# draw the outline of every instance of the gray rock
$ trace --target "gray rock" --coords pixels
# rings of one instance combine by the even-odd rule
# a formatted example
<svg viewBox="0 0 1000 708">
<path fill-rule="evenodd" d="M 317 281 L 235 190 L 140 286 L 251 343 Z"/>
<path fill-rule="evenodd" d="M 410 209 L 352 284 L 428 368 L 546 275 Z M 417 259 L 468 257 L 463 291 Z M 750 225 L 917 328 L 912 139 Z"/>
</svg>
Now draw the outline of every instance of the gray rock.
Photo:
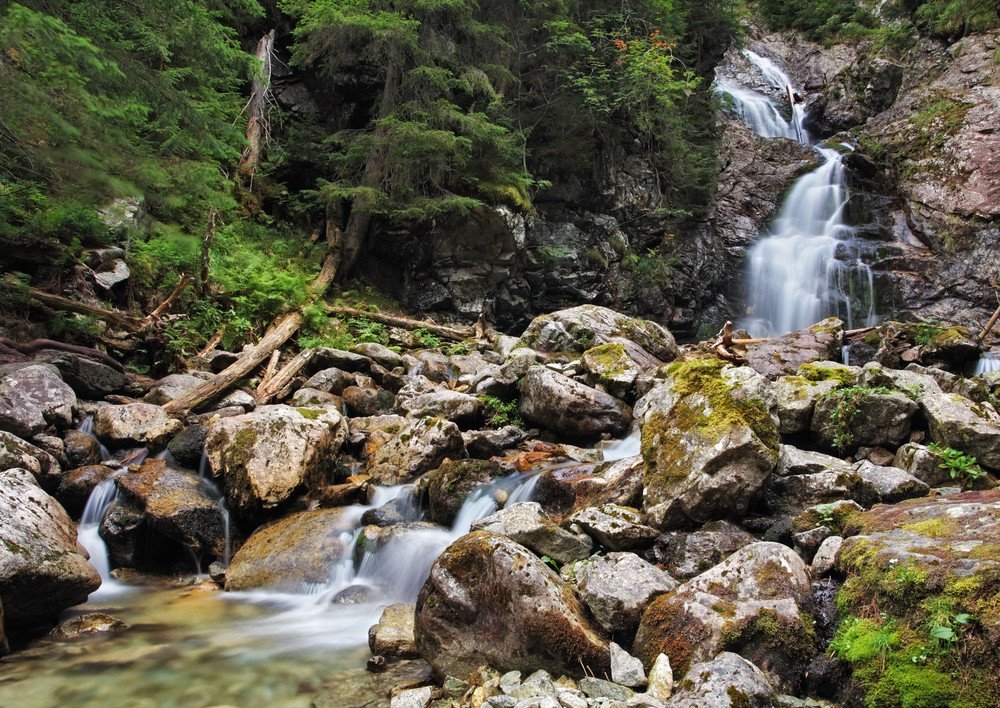
<svg viewBox="0 0 1000 708">
<path fill-rule="evenodd" d="M 96 284 L 108 290 L 130 278 L 131 273 L 126 262 L 122 259 L 115 259 L 104 265 L 100 271 L 94 273 L 94 279 Z"/>
<path fill-rule="evenodd" d="M 465 393 L 444 389 L 421 394 L 404 401 L 400 404 L 400 408 L 410 417 L 420 418 L 433 417 L 451 421 L 463 426 L 469 426 L 481 419 L 483 404 L 479 398 Z"/>
<path fill-rule="evenodd" d="M 51 493 L 58 487 L 61 477 L 61 467 L 54 457 L 40 448 L 8 432 L 0 431 L 0 471 L 13 468 L 20 468 L 29 471 L 35 478 L 42 488 Z"/>
<path fill-rule="evenodd" d="M 951 480 L 949 470 L 944 466 L 942 457 L 925 446 L 917 443 L 907 443 L 899 447 L 894 458 L 892 465 L 912 475 L 931 487 L 936 487 L 949 484 Z"/>
<path fill-rule="evenodd" d="M 852 468 L 851 464 L 839 458 L 816 452 L 803 450 L 789 445 L 781 445 L 781 453 L 775 471 L 776 476 L 804 475 L 825 472 L 831 472 L 840 473 L 849 472 Z"/>
<path fill-rule="evenodd" d="M 840 386 L 840 382 L 833 380 L 813 381 L 797 375 L 779 377 L 775 382 L 772 389 L 776 399 L 775 412 L 779 419 L 779 431 L 783 434 L 792 434 L 808 431 L 811 424 L 816 402 Z"/>
<path fill-rule="evenodd" d="M 124 405 L 106 405 L 99 407 L 95 415 L 95 432 L 97 437 L 117 447 L 136 446 L 161 447 L 183 427 L 181 422 L 167 415 L 160 406 L 147 403 L 133 403 Z"/>
<path fill-rule="evenodd" d="M 197 470 L 200 466 L 204 451 L 204 446 L 208 431 L 208 427 L 204 425 L 189 425 L 171 439 L 167 445 L 167 449 L 173 457 L 177 464 Z"/>
<path fill-rule="evenodd" d="M 599 629 L 591 623 L 575 595 L 549 568 L 530 552 L 506 537 L 477 530 L 457 540 L 437 558 L 417 599 L 415 637 L 421 654 L 439 675 L 468 675 L 483 664 L 501 671 L 544 669 L 555 675 L 579 675 L 586 667 L 597 676 L 610 669 L 607 644 Z"/>
<path fill-rule="evenodd" d="M 600 384 L 608 391 L 618 395 L 625 395 L 644 369 L 628 354 L 628 340 L 620 340 L 607 343 L 587 350 L 582 354 L 582 364 L 586 371 Z"/>
<path fill-rule="evenodd" d="M 340 395 L 344 389 L 350 386 L 355 386 L 357 383 L 355 375 L 336 368 L 326 368 L 315 373 L 303 384 L 303 388 L 313 389 L 336 395 Z"/>
<path fill-rule="evenodd" d="M 772 381 L 784 375 L 794 374 L 803 363 L 832 360 L 839 357 L 843 339 L 843 322 L 836 318 L 831 317 L 808 328 L 771 339 L 765 342 L 748 346 L 746 357 L 749 366 Z"/>
<path fill-rule="evenodd" d="M 811 425 L 812 434 L 820 443 L 831 449 L 854 450 L 861 446 L 897 446 L 909 436 L 912 420 L 918 409 L 917 404 L 904 394 L 899 392 L 881 393 L 874 392 L 857 394 L 836 390 L 822 397 L 817 401 Z"/>
<path fill-rule="evenodd" d="M 365 470 L 375 484 L 389 485 L 405 483 L 426 472 L 440 466 L 445 459 L 461 457 L 463 450 L 463 441 L 458 426 L 453 422 L 432 418 L 424 418 L 408 422 L 401 428 L 365 459 Z"/>
<path fill-rule="evenodd" d="M 636 509 L 611 504 L 606 504 L 599 507 L 589 507 L 575 513 L 567 519 L 569 523 L 575 523 L 602 546 L 612 551 L 622 551 L 651 546 L 659 534 L 657 530 L 641 523 L 641 515 Z"/>
<path fill-rule="evenodd" d="M 0 472 L 0 580 L 5 625 L 8 631 L 31 627 L 55 618 L 65 608 L 84 602 L 89 594 L 98 588 L 101 582 L 98 573 L 88 562 L 77 540 L 76 529 L 70 517 L 56 501 L 45 493 L 28 470 L 14 468 Z"/>
<path fill-rule="evenodd" d="M 670 662 L 669 657 L 665 653 L 661 653 L 655 658 L 648 674 L 648 678 L 647 693 L 654 698 L 663 702 L 668 701 L 673 693 L 674 685 L 673 671 Z"/>
<path fill-rule="evenodd" d="M 927 496 L 930 490 L 929 486 L 914 476 L 895 467 L 888 467 L 878 466 L 866 461 L 855 464 L 855 469 L 862 479 L 877 488 L 880 502 L 890 504 L 912 498 Z"/>
<path fill-rule="evenodd" d="M 541 506 L 535 502 L 519 502 L 511 505 L 473 523 L 472 530 L 481 530 L 505 536 L 543 556 L 548 556 L 560 565 L 586 558 L 590 555 L 593 545 L 589 537 L 567 531 L 548 519 Z"/>
<path fill-rule="evenodd" d="M 612 701 L 626 701 L 632 697 L 634 693 L 631 689 L 606 680 L 600 679 L 594 677 L 586 676 L 578 682 L 579 687 L 590 699 L 608 699 Z"/>
<path fill-rule="evenodd" d="M 346 372 L 365 372 L 369 370 L 373 362 L 369 357 L 363 355 L 327 347 L 320 347 L 312 350 L 313 355 L 310 361 L 311 371 L 315 372 L 330 368 L 336 368 Z"/>
<path fill-rule="evenodd" d="M 657 539 L 654 551 L 657 562 L 662 563 L 673 577 L 683 580 L 689 579 L 720 563 L 733 553 L 755 541 L 754 537 L 739 527 L 727 521 L 714 521 L 703 525 L 700 529 L 692 532 L 681 531 L 665 533 Z"/>
<path fill-rule="evenodd" d="M 802 558 L 807 563 L 811 563 L 814 556 L 820 546 L 825 539 L 833 535 L 833 531 L 825 525 L 804 531 L 799 532 L 792 535 L 794 549 Z"/>
<path fill-rule="evenodd" d="M 831 471 L 797 475 L 775 476 L 769 481 L 764 494 L 765 505 L 770 514 L 793 515 L 809 507 L 844 500 L 853 500 L 866 507 L 878 502 L 879 498 L 878 488 L 870 481 L 866 480 L 854 468 L 843 471 Z"/>
<path fill-rule="evenodd" d="M 674 589 L 678 584 L 670 575 L 632 553 L 616 552 L 603 556 L 597 556 L 574 565 L 578 592 L 597 622 L 608 632 L 630 635 L 638 625 L 644 610 L 654 599 Z"/>
<path fill-rule="evenodd" d="M 44 364 L 6 366 L 0 375 L 0 430 L 5 430 L 25 439 L 42 432 L 49 426 L 67 427 L 72 423 L 73 409 L 78 400 L 71 387 L 63 381 L 56 367 Z"/>
<path fill-rule="evenodd" d="M 397 353 L 385 346 L 377 343 L 369 342 L 356 344 L 352 348 L 352 352 L 369 358 L 378 364 L 391 370 L 395 368 L 404 366 L 403 358 Z"/>
<path fill-rule="evenodd" d="M 776 693 L 765 674 L 756 666 L 737 654 L 725 651 L 712 660 L 694 664 L 687 673 L 687 680 L 680 685 L 667 704 L 671 708 L 704 708 L 708 706 L 715 708 L 772 708 L 777 698 Z"/>
<path fill-rule="evenodd" d="M 876 362 L 870 362 L 863 367 L 860 381 L 861 385 L 873 388 L 884 387 L 898 390 L 917 399 L 925 395 L 942 393 L 942 389 L 936 379 L 928 374 L 913 370 L 909 367 L 905 370 L 892 369 L 884 367 Z"/>
<path fill-rule="evenodd" d="M 290 404 L 297 407 L 316 405 L 331 405 L 339 409 L 343 409 L 343 399 L 335 394 L 329 393 L 316 389 L 303 387 L 297 390 L 292 396 Z"/>
<path fill-rule="evenodd" d="M 75 353 L 56 350 L 43 350 L 34 355 L 34 361 L 51 364 L 58 369 L 64 381 L 80 396 L 87 399 L 98 399 L 110 394 L 117 393 L 125 387 L 127 379 L 123 372 L 101 361 Z"/>
<path fill-rule="evenodd" d="M 611 680 L 616 684 L 633 689 L 640 689 L 646 686 L 647 678 L 640 660 L 632 656 L 614 642 L 610 642 Z"/>
<path fill-rule="evenodd" d="M 920 398 L 920 406 L 927 420 L 931 438 L 940 445 L 961 450 L 976 457 L 979 464 L 991 469 L 1000 470 L 1000 416 L 990 403 L 977 403 L 956 394 L 928 394 Z"/>
<path fill-rule="evenodd" d="M 60 641 L 64 641 L 76 639 L 86 636 L 97 634 L 110 634 L 119 633 L 128 629 L 128 625 L 121 620 L 101 612 L 91 612 L 76 616 L 62 622 L 48 634 L 48 638 Z"/>
<path fill-rule="evenodd" d="M 394 604 L 385 608 L 378 622 L 369 629 L 368 636 L 368 644 L 372 653 L 390 658 L 415 658 L 419 656 L 416 647 L 414 636 L 414 606 L 407 604 Z"/>
<path fill-rule="evenodd" d="M 599 438 L 603 435 L 618 437 L 627 431 L 632 421 L 631 409 L 624 403 L 606 393 L 599 391 L 543 366 L 533 366 L 526 375 L 521 386 L 520 411 L 525 419 L 547 428 L 557 434 L 577 440 L 590 440 Z"/>
<path fill-rule="evenodd" d="M 295 409 L 284 405 L 261 406 L 253 413 L 221 419 L 212 423 L 205 444 L 205 452 L 213 477 L 224 477 L 228 509 L 239 516 L 246 518 L 279 505 L 302 487 L 317 487 L 324 481 L 324 473 L 347 437 L 347 424 L 337 410 L 325 407 Z"/>
<path fill-rule="evenodd" d="M 839 553 L 844 541 L 843 537 L 839 536 L 829 536 L 822 543 L 813 558 L 811 565 L 811 571 L 814 578 L 817 579 L 825 577 L 837 565 Z"/>
<path fill-rule="evenodd" d="M 427 708 L 431 703 L 433 696 L 433 686 L 423 686 L 423 687 L 403 689 L 391 697 L 390 704 L 390 708 Z"/>
<path fill-rule="evenodd" d="M 491 457 L 501 455 L 506 451 L 516 446 L 527 438 L 529 434 L 514 425 L 508 425 L 496 430 L 479 430 L 466 432 L 462 434 L 465 447 L 470 457 L 480 459 L 487 459 Z"/>
</svg>

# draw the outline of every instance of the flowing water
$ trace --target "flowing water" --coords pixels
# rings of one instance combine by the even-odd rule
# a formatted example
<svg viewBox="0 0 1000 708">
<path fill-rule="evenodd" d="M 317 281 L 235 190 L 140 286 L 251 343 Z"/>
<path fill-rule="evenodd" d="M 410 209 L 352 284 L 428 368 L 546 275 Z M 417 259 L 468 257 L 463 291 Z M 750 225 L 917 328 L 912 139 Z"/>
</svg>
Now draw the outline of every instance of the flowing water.
<svg viewBox="0 0 1000 708">
<path fill-rule="evenodd" d="M 996 371 L 1000 371 L 1000 352 L 994 351 L 984 353 L 977 361 L 974 370 L 974 375 L 979 375 Z"/>
<path fill-rule="evenodd" d="M 0 706 L 158 706 L 333 706 L 340 707 L 385 705 L 385 689 L 403 677 L 422 671 L 418 663 L 404 662 L 391 669 L 400 676 L 371 675 L 360 668 L 368 656 L 367 631 L 391 602 L 414 602 L 435 558 L 476 521 L 504 506 L 531 499 L 538 473 L 518 473 L 478 486 L 466 499 L 451 528 L 409 526 L 355 560 L 354 549 L 363 529 L 361 518 L 365 512 L 391 502 L 412 521 L 423 515 L 410 486 L 377 488 L 369 504 L 344 507 L 343 555 L 331 567 L 327 581 L 284 591 L 222 592 L 206 581 L 187 588 L 169 584 L 152 587 L 126 586 L 111 581 L 105 559 L 101 574 L 106 581 L 132 592 L 98 592 L 71 613 L 105 611 L 128 622 L 130 629 L 119 635 L 55 644 L 43 641 L 8 657 L 0 674 Z M 96 525 L 115 496 L 113 483 L 92 494 L 85 528 L 96 536 Z M 605 460 L 620 459 L 638 452 L 638 433 L 605 447 Z M 360 587 L 370 589 L 369 601 L 350 605 L 339 602 L 345 591 Z"/>
<path fill-rule="evenodd" d="M 850 327 L 868 326 L 877 322 L 874 307 L 874 284 L 872 272 L 862 259 L 862 248 L 853 228 L 845 222 L 845 209 L 850 197 L 845 180 L 843 158 L 840 148 L 814 146 L 822 161 L 821 166 L 797 179 L 786 197 L 777 216 L 762 239 L 749 250 L 746 269 L 746 294 L 747 316 L 740 324 L 754 336 L 774 336 L 801 329 L 829 316 L 839 316 Z M 728 96 L 737 114 L 756 132 L 764 137 L 787 137 L 809 145 L 810 139 L 803 125 L 806 115 L 801 103 L 796 103 L 785 115 L 771 98 L 723 77 L 716 81 L 716 92 Z M 744 50 L 745 57 L 767 84 L 786 93 L 795 92 L 791 79 L 772 60 Z"/>
</svg>

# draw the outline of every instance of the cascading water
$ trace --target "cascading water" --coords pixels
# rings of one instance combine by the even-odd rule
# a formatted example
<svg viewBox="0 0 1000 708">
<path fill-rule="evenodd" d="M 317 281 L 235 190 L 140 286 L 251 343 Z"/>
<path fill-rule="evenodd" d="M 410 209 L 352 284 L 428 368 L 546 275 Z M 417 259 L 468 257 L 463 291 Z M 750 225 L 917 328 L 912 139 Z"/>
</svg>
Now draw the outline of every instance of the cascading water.
<svg viewBox="0 0 1000 708">
<path fill-rule="evenodd" d="M 1000 371 L 1000 352 L 994 351 L 984 353 L 977 361 L 974 370 L 974 375 L 980 375 L 991 372 Z"/>
<path fill-rule="evenodd" d="M 877 322 L 874 310 L 874 286 L 872 271 L 862 260 L 854 229 L 845 222 L 845 210 L 849 196 L 844 177 L 843 155 L 836 148 L 815 146 L 824 164 L 796 180 L 767 234 L 748 253 L 746 289 L 747 317 L 740 323 L 754 336 L 774 336 L 804 328 L 828 316 L 836 315 L 844 319 L 849 327 L 870 325 Z M 789 120 L 784 116 L 772 99 L 723 77 L 716 82 L 716 92 L 730 96 L 738 114 L 756 132 L 764 137 L 787 137 L 809 145 L 809 138 L 803 126 L 805 112 L 800 102 L 792 101 Z M 748 50 L 744 55 L 766 83 L 787 96 L 796 95 L 790 78 L 772 61 Z"/>
</svg>

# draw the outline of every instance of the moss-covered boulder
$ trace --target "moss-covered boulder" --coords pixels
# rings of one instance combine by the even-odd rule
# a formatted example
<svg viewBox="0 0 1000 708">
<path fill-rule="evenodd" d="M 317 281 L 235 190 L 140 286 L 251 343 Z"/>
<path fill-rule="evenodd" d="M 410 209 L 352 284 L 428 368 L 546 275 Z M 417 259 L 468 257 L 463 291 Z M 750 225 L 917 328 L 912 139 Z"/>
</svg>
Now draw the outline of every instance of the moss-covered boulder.
<svg viewBox="0 0 1000 708">
<path fill-rule="evenodd" d="M 812 618 L 810 614 L 812 597 L 808 569 L 799 556 L 788 547 L 777 543 L 761 542 L 744 547 L 723 562 L 654 601 L 644 612 L 636 636 L 633 653 L 649 668 L 661 652 L 669 656 L 677 678 L 683 678 L 693 664 L 713 658 L 721 651 L 734 651 L 759 666 L 776 686 L 787 692 L 793 692 L 799 687 L 805 670 L 816 649 Z"/>
<path fill-rule="evenodd" d="M 583 353 L 582 360 L 583 365 L 590 375 L 608 391 L 620 396 L 624 396 L 634 384 L 637 377 L 642 373 L 642 369 L 628 354 L 626 346 L 628 341 L 613 341 L 589 349 Z"/>
<path fill-rule="evenodd" d="M 420 488 L 427 496 L 430 519 L 439 524 L 450 526 L 454 521 L 465 500 L 476 487 L 504 474 L 509 470 L 495 460 L 473 460 L 449 460 L 436 469 L 428 473 L 421 479 Z"/>
<path fill-rule="evenodd" d="M 777 693 L 771 685 L 766 675 L 756 666 L 739 655 L 731 652 L 723 652 L 712 660 L 699 663 L 693 666 L 684 680 L 680 681 L 669 702 L 671 708 L 767 708 L 779 705 Z"/>
<path fill-rule="evenodd" d="M 839 568 L 847 576 L 837 598 L 843 616 L 830 650 L 854 668 L 854 679 L 866 693 L 868 706 L 946 706 L 983 707 L 1000 705 L 1000 532 L 1000 489 L 907 501 L 891 506 L 881 506 L 850 518 L 847 537 L 840 551 Z"/>
<path fill-rule="evenodd" d="M 823 396 L 830 393 L 842 385 L 839 381 L 831 379 L 819 381 L 813 381 L 797 375 L 779 377 L 772 388 L 776 401 L 775 412 L 779 419 L 779 431 L 783 434 L 793 434 L 808 431 L 811 424 L 816 403 Z"/>
<path fill-rule="evenodd" d="M 505 507 L 473 523 L 471 528 L 505 536 L 533 551 L 540 556 L 551 558 L 555 562 L 560 565 L 587 558 L 593 550 L 593 541 L 587 535 L 573 532 L 559 526 L 544 512 L 537 502 L 518 502 Z"/>
<path fill-rule="evenodd" d="M 301 590 L 304 584 L 322 584 L 327 582 L 332 567 L 346 552 L 345 541 L 353 527 L 352 519 L 340 509 L 322 509 L 297 513 L 267 525 L 253 533 L 234 556 L 226 574 L 226 590 L 248 590 L 262 588 Z"/>
<path fill-rule="evenodd" d="M 299 489 L 319 487 L 325 480 L 325 473 L 347 436 L 347 425 L 340 413 L 332 407 L 293 408 L 284 405 L 262 406 L 250 414 L 219 419 L 211 425 L 205 444 L 205 452 L 213 476 L 223 478 L 228 509 L 240 517 L 251 518 L 286 501 Z"/>
<path fill-rule="evenodd" d="M 100 577 L 88 561 L 77 541 L 76 529 L 70 517 L 56 501 L 42 490 L 30 472 L 15 468 L 0 472 L 0 601 L 3 605 L 5 624 L 9 632 L 31 629 L 57 617 L 65 608 L 84 602 L 89 594 L 100 586 Z"/>
<path fill-rule="evenodd" d="M 544 366 L 533 366 L 524 377 L 521 387 L 520 412 L 525 419 L 546 428 L 562 437 L 580 441 L 599 439 L 603 435 L 618 437 L 627 431 L 632 421 L 632 412 L 628 405 L 605 392 L 600 391 Z"/>
<path fill-rule="evenodd" d="M 376 427 L 372 429 L 385 433 L 395 429 L 396 433 L 389 433 L 390 437 L 377 434 L 369 442 L 372 448 L 365 460 L 365 471 L 375 484 L 390 485 L 408 482 L 420 475 L 441 465 L 445 460 L 462 456 L 464 443 L 459 428 L 455 423 L 438 418 L 423 418 L 412 421 L 403 420 L 402 427 L 396 429 L 393 422 L 387 422 L 388 427 Z"/>
<path fill-rule="evenodd" d="M 913 419 L 918 410 L 917 404 L 906 394 L 886 388 L 873 388 L 861 386 L 852 386 L 837 389 L 823 396 L 817 401 L 811 423 L 811 432 L 816 441 L 826 448 L 843 452 L 850 452 L 862 447 L 885 446 L 895 448 L 909 436 Z"/>
<path fill-rule="evenodd" d="M 843 322 L 836 318 L 829 318 L 808 328 L 770 339 L 766 341 L 748 346 L 746 356 L 749 366 L 769 379 L 774 380 L 781 376 L 794 374 L 802 364 L 820 361 L 828 361 L 839 357 L 843 339 Z"/>
<path fill-rule="evenodd" d="M 644 509 L 650 522 L 657 527 L 680 527 L 722 518 L 742 516 L 761 492 L 778 459 L 779 441 L 776 422 L 770 415 L 767 403 L 736 379 L 727 377 L 727 363 L 713 358 L 676 362 L 668 367 L 666 380 L 655 387 L 637 403 L 636 410 L 642 414 L 642 450 L 646 488 Z"/>
<path fill-rule="evenodd" d="M 611 670 L 608 644 L 600 629 L 592 623 L 575 593 L 551 569 L 529 551 L 506 537 L 486 532 L 473 532 L 455 541 L 436 560 L 418 597 L 416 608 L 415 637 L 418 650 L 439 676 L 469 676 L 478 666 L 487 665 L 501 672 L 546 670 L 555 675 L 580 676 L 585 670 L 601 676 Z"/>
</svg>

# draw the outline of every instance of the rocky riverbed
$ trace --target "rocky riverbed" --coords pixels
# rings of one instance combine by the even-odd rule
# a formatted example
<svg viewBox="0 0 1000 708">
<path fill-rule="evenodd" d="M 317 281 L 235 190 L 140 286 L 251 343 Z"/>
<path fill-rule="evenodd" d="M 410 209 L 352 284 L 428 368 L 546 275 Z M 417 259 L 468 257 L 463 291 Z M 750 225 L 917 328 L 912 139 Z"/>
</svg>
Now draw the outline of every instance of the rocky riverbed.
<svg viewBox="0 0 1000 708">
<path fill-rule="evenodd" d="M 367 343 L 348 351 L 318 349 L 273 404 L 256 405 L 254 380 L 187 415 L 172 417 L 161 406 L 213 377 L 233 356 L 222 351 L 159 381 L 147 381 L 82 354 L 50 351 L 0 365 L 0 653 L 0 703 L 15 705 L 347 705 L 535 707 L 637 706 L 997 705 L 1000 620 L 996 605 L 1000 568 L 1000 422 L 998 373 L 971 376 L 980 350 L 965 330 L 888 323 L 848 338 L 835 318 L 722 358 L 708 344 L 679 346 L 665 327 L 599 307 L 581 306 L 537 317 L 519 338 L 504 336 L 432 350 L 398 350 Z"/>
</svg>

